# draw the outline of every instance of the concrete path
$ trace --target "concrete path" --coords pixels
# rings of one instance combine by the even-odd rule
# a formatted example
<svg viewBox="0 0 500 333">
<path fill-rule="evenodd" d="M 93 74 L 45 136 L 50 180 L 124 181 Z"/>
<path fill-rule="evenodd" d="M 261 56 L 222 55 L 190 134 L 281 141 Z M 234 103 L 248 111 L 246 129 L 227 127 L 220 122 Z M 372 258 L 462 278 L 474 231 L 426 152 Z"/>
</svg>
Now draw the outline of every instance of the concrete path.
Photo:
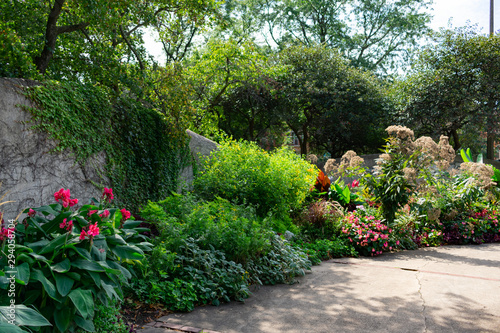
<svg viewBox="0 0 500 333">
<path fill-rule="evenodd" d="M 487 332 L 500 333 L 500 243 L 476 246 L 446 246 L 387 254 L 374 258 L 346 258 L 329 260 L 313 268 L 312 273 L 298 279 L 299 283 L 292 285 L 264 286 L 258 290 L 244 303 L 233 302 L 216 307 L 212 306 L 200 307 L 189 313 L 178 313 L 165 316 L 138 332 L 143 333 L 163 333 L 173 328 L 186 332 L 213 332 L 236 333 L 281 332 L 294 333 L 317 332 L 409 332 L 438 333 Z"/>
</svg>

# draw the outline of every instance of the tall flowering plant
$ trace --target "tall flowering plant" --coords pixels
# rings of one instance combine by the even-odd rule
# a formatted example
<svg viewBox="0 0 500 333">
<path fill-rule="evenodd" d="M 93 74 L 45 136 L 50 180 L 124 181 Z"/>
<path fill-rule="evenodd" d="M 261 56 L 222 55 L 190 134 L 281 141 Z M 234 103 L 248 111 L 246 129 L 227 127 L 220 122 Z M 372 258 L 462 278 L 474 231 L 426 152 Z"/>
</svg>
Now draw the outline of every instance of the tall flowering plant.
<svg viewBox="0 0 500 333">
<path fill-rule="evenodd" d="M 346 215 L 343 221 L 342 233 L 352 244 L 359 253 L 365 256 L 376 256 L 381 254 L 385 251 L 389 251 L 399 245 L 399 241 L 395 241 L 391 236 L 393 230 L 372 215 L 366 216 L 355 211 Z"/>
<path fill-rule="evenodd" d="M 113 194 L 111 189 L 105 188 L 101 200 L 92 199 L 91 204 L 74 209 L 79 200 L 71 197 L 70 189 L 61 189 L 54 194 L 55 203 L 41 207 L 25 209 L 26 219 L 16 222 L 15 231 L 16 246 L 15 257 L 15 265 L 10 265 L 3 254 L 0 260 L 0 289 L 10 288 L 8 276 L 15 275 L 15 299 L 16 307 L 33 306 L 48 320 L 41 332 L 67 332 L 79 327 L 87 331 L 94 331 L 93 321 L 95 304 L 98 300 L 106 305 L 110 299 L 121 299 L 123 295 L 121 286 L 131 278 L 131 273 L 121 264 L 126 261 L 140 260 L 144 258 L 144 251 L 152 250 L 147 238 L 139 233 L 149 229 L 137 227 L 141 223 L 131 219 L 131 214 L 127 210 L 112 207 Z M 30 319 L 22 321 L 19 317 L 16 325 L 30 325 Z M 10 300 L 0 298 L 1 305 L 5 306 Z"/>
</svg>

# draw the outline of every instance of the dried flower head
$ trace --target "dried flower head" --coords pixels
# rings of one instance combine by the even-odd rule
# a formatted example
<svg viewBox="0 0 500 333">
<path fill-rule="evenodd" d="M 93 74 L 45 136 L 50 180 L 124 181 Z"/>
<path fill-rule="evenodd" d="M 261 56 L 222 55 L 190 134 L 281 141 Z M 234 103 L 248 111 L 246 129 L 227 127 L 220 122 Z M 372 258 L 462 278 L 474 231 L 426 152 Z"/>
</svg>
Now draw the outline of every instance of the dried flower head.
<svg viewBox="0 0 500 333">
<path fill-rule="evenodd" d="M 386 130 L 389 135 L 393 137 L 395 137 L 401 140 L 414 140 L 414 132 L 410 129 L 404 126 L 396 125 L 392 125 L 388 127 L 387 126 Z"/>
<path fill-rule="evenodd" d="M 318 162 L 318 158 L 317 155 L 313 154 L 309 154 L 307 157 L 307 159 L 310 163 L 315 164 Z"/>
<path fill-rule="evenodd" d="M 494 174 L 493 167 L 490 165 L 481 163 L 469 162 L 465 162 L 460 165 L 460 169 L 466 172 L 473 174 L 477 180 L 476 184 L 483 189 L 488 189 L 496 185 L 496 183 L 492 181 L 492 177 Z"/>
<path fill-rule="evenodd" d="M 432 208 L 428 210 L 427 215 L 429 221 L 437 221 L 439 218 L 441 214 L 441 209 L 439 208 Z"/>
<path fill-rule="evenodd" d="M 414 183 L 416 182 L 417 174 L 416 170 L 413 168 L 404 168 L 403 170 L 404 174 L 404 178 L 410 183 Z"/>
<path fill-rule="evenodd" d="M 335 164 L 336 159 L 328 159 L 325 164 L 324 169 L 326 174 L 329 175 L 333 174 L 337 167 Z"/>
</svg>

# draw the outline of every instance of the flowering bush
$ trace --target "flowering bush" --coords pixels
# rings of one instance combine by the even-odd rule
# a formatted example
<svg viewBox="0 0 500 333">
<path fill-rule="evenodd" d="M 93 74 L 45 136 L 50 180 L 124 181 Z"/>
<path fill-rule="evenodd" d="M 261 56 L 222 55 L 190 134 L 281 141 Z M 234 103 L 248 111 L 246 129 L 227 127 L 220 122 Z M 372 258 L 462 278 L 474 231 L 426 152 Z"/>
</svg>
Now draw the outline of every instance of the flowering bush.
<svg viewBox="0 0 500 333">
<path fill-rule="evenodd" d="M 500 241 L 500 227 L 499 223 L 500 217 L 500 211 L 484 209 L 482 211 L 473 213 L 465 219 L 456 221 L 444 221 L 444 242 L 451 244 L 467 244 L 471 243 L 478 244 Z"/>
<path fill-rule="evenodd" d="M 378 220 L 372 215 L 366 216 L 355 211 L 348 214 L 343 221 L 342 233 L 344 234 L 359 253 L 366 256 L 376 256 L 382 254 L 383 251 L 389 251 L 399 245 L 399 240 L 395 240 L 390 237 L 393 230 Z"/>
<path fill-rule="evenodd" d="M 131 278 L 131 273 L 123 266 L 122 262 L 140 260 L 144 257 L 144 251 L 149 251 L 151 244 L 140 233 L 145 228 L 136 228 L 141 223 L 129 219 L 130 215 L 109 206 L 113 197 L 111 189 L 106 189 L 102 202 L 93 199 L 91 204 L 83 206 L 77 210 L 71 209 L 79 200 L 71 198 L 69 189 L 61 189 L 54 194 L 55 204 L 25 210 L 27 217 L 20 223 L 16 221 L 15 232 L 15 266 L 4 256 L 0 258 L 0 288 L 6 290 L 9 286 L 8 276 L 13 273 L 16 282 L 15 297 L 25 305 L 34 306 L 55 327 L 45 330 L 63 332 L 72 331 L 77 327 L 90 331 L 94 330 L 93 320 L 95 304 L 97 300 L 106 305 L 110 299 L 119 299 L 123 296 L 121 286 Z M 8 299 L 2 298 L 0 305 L 7 305 Z M 2 241 L 2 253 L 5 253 L 5 239 Z"/>
</svg>

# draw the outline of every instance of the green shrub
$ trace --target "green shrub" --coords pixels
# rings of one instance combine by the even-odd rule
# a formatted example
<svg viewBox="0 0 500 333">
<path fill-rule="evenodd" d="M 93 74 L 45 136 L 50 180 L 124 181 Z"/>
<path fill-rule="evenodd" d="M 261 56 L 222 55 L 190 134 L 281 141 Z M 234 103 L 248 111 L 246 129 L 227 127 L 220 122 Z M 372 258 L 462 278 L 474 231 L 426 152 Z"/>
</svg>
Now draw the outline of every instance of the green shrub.
<svg viewBox="0 0 500 333">
<path fill-rule="evenodd" d="M 183 196 L 175 195 L 157 203 L 149 203 L 140 214 L 150 222 L 159 222 L 158 227 L 161 233 L 160 238 L 164 243 L 167 249 L 174 252 L 180 247 L 187 238 L 193 238 L 201 249 L 208 250 L 212 248 L 222 251 L 228 259 L 239 263 L 243 263 L 250 258 L 256 257 L 265 252 L 269 249 L 272 232 L 268 220 L 257 217 L 254 208 L 235 205 L 224 199 L 218 198 L 213 201 L 196 201 L 190 196 Z M 172 206 L 178 204 L 177 209 L 172 210 L 173 216 L 168 211 Z"/>
<path fill-rule="evenodd" d="M 94 317 L 94 325 L 96 333 L 106 333 L 110 332 L 117 333 L 130 333 L 130 327 L 124 322 L 122 317 L 119 311 L 120 305 L 115 299 L 109 302 L 108 306 L 104 306 L 103 304 L 97 304 L 95 311 L 99 314 Z M 84 333 L 84 330 L 79 329 L 75 332 L 80 333 Z"/>
<path fill-rule="evenodd" d="M 310 270 L 312 264 L 305 253 L 298 249 L 293 247 L 289 242 L 277 235 L 272 238 L 272 249 L 264 255 L 254 260 L 248 262 L 246 267 L 252 281 L 259 284 L 264 284 L 295 283 L 295 276 L 301 276 L 305 275 L 306 270 Z"/>
<path fill-rule="evenodd" d="M 284 148 L 279 149 L 271 153 L 265 151 L 258 147 L 255 143 L 242 141 L 238 142 L 232 141 L 223 141 L 218 150 L 212 153 L 210 157 L 204 161 L 200 173 L 194 182 L 195 192 L 210 201 L 216 197 L 224 198 L 238 204 L 247 204 L 255 206 L 259 216 L 266 216 L 270 211 L 275 211 L 287 216 L 290 210 L 300 206 L 314 182 L 318 171 L 316 167 L 302 159 L 291 150 Z"/>
<path fill-rule="evenodd" d="M 339 238 L 334 240 L 324 239 L 317 239 L 313 241 L 309 242 L 302 240 L 293 240 L 293 246 L 296 247 L 308 255 L 309 260 L 311 261 L 313 265 L 317 265 L 321 263 L 321 261 L 326 260 L 333 258 L 348 257 L 354 257 L 358 256 L 358 254 L 354 247 L 347 241 L 343 239 Z"/>
</svg>

